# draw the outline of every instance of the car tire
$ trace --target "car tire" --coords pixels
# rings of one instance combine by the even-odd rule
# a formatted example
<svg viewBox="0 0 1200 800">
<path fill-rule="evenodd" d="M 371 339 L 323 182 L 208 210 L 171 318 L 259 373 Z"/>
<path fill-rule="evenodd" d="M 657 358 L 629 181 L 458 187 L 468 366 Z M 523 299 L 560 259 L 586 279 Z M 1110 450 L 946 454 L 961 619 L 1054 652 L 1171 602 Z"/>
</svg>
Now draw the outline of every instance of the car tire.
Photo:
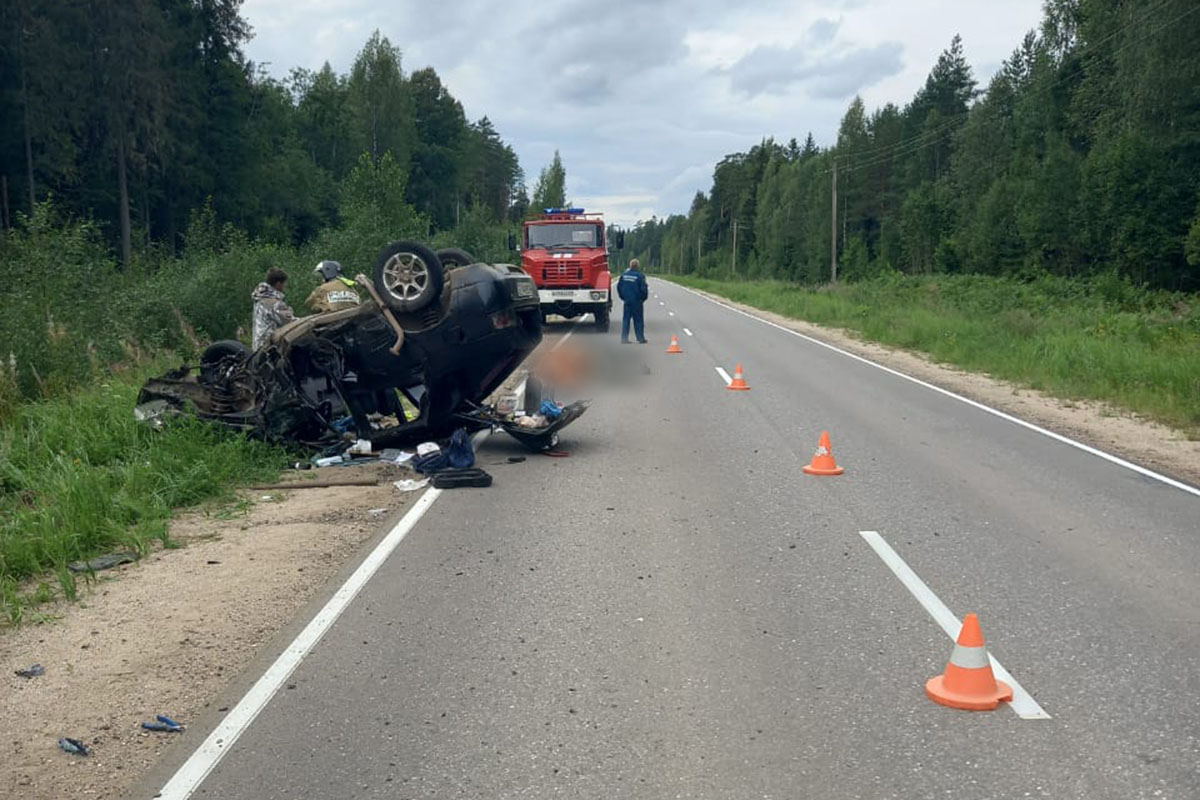
<svg viewBox="0 0 1200 800">
<path fill-rule="evenodd" d="M 251 352 L 249 348 L 241 342 L 236 340 L 220 340 L 211 344 L 203 351 L 200 361 L 203 366 L 214 365 L 230 357 L 248 358 Z"/>
<path fill-rule="evenodd" d="M 603 307 L 594 311 L 595 326 L 597 331 L 601 333 L 608 332 L 610 324 L 610 316 L 608 307 Z"/>
<path fill-rule="evenodd" d="M 399 314 L 419 311 L 434 303 L 441 294 L 444 284 L 444 270 L 436 253 L 420 243 L 409 241 L 398 241 L 390 244 L 381 251 L 376 261 L 372 276 L 378 293 L 388 307 Z"/>
<path fill-rule="evenodd" d="M 460 248 L 444 248 L 437 251 L 436 254 L 442 265 L 444 270 L 452 269 L 473 264 L 479 262 L 470 253 Z"/>
</svg>

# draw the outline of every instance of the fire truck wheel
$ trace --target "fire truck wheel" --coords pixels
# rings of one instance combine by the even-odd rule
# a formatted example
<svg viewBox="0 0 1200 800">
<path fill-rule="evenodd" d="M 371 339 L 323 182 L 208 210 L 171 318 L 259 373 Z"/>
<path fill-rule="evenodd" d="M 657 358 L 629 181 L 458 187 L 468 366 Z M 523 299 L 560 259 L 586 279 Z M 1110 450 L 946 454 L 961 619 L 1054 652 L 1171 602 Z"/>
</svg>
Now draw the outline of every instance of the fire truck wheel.
<svg viewBox="0 0 1200 800">
<path fill-rule="evenodd" d="M 598 332 L 603 333 L 607 332 L 609 329 L 610 318 L 609 309 L 606 307 L 602 307 L 594 312 L 595 325 Z"/>
<path fill-rule="evenodd" d="M 451 269 L 476 263 L 479 261 L 472 255 L 466 251 L 460 248 L 445 248 L 437 251 L 436 255 L 441 262 L 444 269 Z"/>
<path fill-rule="evenodd" d="M 441 262 L 433 251 L 419 243 L 410 241 L 398 241 L 390 244 L 381 251 L 377 259 L 373 273 L 374 283 L 384 302 L 395 312 L 404 313 L 419 311 L 434 302 L 441 294 L 444 284 L 444 271 Z"/>
</svg>

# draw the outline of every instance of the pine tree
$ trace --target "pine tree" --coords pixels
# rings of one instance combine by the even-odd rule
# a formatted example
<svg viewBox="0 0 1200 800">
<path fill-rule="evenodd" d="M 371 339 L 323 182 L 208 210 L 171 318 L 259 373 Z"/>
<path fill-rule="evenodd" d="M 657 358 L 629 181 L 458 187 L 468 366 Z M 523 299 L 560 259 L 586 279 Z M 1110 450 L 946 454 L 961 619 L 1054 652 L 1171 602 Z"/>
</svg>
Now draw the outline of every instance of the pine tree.
<svg viewBox="0 0 1200 800">
<path fill-rule="evenodd" d="M 563 207 L 567 205 L 565 192 L 566 174 L 559 151 L 556 150 L 551 163 L 542 170 L 534 187 L 531 208 L 534 213 L 539 213 L 545 208 L 552 208 Z"/>
</svg>

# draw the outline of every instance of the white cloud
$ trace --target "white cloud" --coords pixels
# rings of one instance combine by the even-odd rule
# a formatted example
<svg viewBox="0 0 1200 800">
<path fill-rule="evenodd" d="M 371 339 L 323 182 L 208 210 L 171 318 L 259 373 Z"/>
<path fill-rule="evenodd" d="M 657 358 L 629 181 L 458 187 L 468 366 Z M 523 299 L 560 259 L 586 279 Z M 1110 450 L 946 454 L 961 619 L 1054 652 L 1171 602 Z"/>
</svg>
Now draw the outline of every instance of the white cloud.
<svg viewBox="0 0 1200 800">
<path fill-rule="evenodd" d="M 620 223 L 686 211 L 696 191 L 709 189 L 713 166 L 723 155 L 747 148 L 767 136 L 802 139 L 810 129 L 821 145 L 830 143 L 850 97 L 860 92 L 869 108 L 888 102 L 907 103 L 955 32 L 963 35 L 967 58 L 989 70 L 976 76 L 982 85 L 1040 18 L 1041 0 L 905 0 L 761 0 L 748 7 L 717 0 L 633 0 L 497 3 L 481 0 L 434 3 L 421 0 L 245 0 L 243 12 L 256 32 L 247 54 L 281 77 L 294 65 L 317 69 L 327 60 L 339 71 L 348 71 L 359 48 L 376 27 L 403 50 L 405 69 L 433 66 L 473 119 L 486 114 L 517 151 L 531 183 L 558 148 L 568 171 L 568 195 Z"/>
</svg>

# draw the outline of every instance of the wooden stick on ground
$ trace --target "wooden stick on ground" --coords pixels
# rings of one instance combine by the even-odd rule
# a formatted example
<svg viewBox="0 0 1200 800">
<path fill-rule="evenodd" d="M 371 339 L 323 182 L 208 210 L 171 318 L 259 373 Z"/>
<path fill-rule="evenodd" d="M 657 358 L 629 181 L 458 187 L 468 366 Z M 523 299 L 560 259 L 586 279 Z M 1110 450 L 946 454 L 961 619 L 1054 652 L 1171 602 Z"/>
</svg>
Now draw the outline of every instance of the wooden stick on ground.
<svg viewBox="0 0 1200 800">
<path fill-rule="evenodd" d="M 378 478 L 355 478 L 346 480 L 326 480 L 306 481 L 284 482 L 271 484 L 253 485 L 246 488 L 256 491 L 317 488 L 327 488 L 343 486 L 374 486 L 379 484 Z"/>
</svg>

